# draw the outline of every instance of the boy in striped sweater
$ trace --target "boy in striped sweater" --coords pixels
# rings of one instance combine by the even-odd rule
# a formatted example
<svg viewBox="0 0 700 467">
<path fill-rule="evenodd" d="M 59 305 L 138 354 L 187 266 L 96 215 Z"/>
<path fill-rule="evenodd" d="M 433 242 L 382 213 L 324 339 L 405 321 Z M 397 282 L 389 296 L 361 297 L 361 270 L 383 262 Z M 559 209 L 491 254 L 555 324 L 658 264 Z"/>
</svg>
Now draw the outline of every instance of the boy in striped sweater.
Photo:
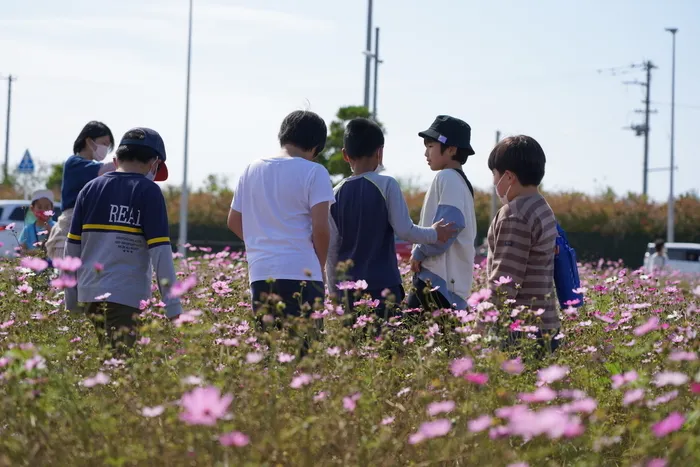
<svg viewBox="0 0 700 467">
<path fill-rule="evenodd" d="M 488 167 L 492 171 L 495 190 L 503 205 L 493 220 L 488 232 L 488 263 L 487 270 L 490 287 L 495 295 L 514 300 L 513 307 L 524 306 L 540 314 L 536 336 L 540 344 L 552 350 L 556 348 L 558 341 L 552 338 L 558 334 L 560 322 L 556 305 L 553 274 L 554 266 L 555 242 L 557 236 L 556 221 L 553 211 L 539 191 L 539 186 L 545 174 L 546 157 L 539 143 L 529 136 L 520 135 L 506 138 L 495 147 L 489 156 Z"/>
</svg>

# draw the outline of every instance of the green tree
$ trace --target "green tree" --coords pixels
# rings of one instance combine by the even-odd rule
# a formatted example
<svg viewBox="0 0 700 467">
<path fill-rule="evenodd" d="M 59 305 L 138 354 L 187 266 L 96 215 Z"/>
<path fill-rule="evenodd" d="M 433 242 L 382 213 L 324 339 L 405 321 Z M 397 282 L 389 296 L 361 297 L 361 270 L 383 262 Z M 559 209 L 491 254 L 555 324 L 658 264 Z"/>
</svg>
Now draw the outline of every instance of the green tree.
<svg viewBox="0 0 700 467">
<path fill-rule="evenodd" d="M 50 173 L 47 179 L 46 183 L 46 187 L 51 190 L 59 190 L 61 189 L 63 173 L 63 163 L 57 164 L 52 164 L 50 168 Z"/>
<path fill-rule="evenodd" d="M 319 156 L 317 161 L 326 167 L 331 175 L 340 175 L 344 177 L 351 175 L 351 171 L 349 166 L 343 159 L 342 153 L 344 132 L 346 123 L 354 118 L 370 118 L 370 112 L 365 106 L 346 106 L 339 109 L 334 120 L 330 123 L 329 132 L 325 149 Z M 382 129 L 384 129 L 381 123 L 377 122 Z"/>
</svg>

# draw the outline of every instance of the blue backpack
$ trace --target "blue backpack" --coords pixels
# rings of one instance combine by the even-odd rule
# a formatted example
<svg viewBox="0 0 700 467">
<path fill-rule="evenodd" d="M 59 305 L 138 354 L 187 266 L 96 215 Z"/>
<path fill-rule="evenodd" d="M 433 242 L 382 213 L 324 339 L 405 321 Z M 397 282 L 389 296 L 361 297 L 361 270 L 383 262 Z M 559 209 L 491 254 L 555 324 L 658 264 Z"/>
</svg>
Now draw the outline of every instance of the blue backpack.
<svg viewBox="0 0 700 467">
<path fill-rule="evenodd" d="M 580 281 L 575 250 L 570 245 L 565 232 L 558 223 L 556 225 L 558 233 L 555 244 L 557 248 L 554 257 L 554 280 L 557 297 L 562 308 L 566 308 L 570 306 L 577 308 L 583 306 L 583 295 L 573 291 L 580 288 Z M 578 303 L 572 304 L 566 303 L 578 300 Z"/>
</svg>

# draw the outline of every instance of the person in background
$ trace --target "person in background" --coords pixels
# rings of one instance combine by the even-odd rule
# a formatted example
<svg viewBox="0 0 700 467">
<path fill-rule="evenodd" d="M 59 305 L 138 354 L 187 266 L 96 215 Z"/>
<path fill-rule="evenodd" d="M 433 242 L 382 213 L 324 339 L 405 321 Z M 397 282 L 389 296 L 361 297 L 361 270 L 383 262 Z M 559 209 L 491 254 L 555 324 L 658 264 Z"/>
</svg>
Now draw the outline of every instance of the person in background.
<svg viewBox="0 0 700 467">
<path fill-rule="evenodd" d="M 83 312 L 93 321 L 101 344 L 109 343 L 114 350 L 121 351 L 133 345 L 142 301 L 150 299 L 154 269 L 167 317 L 172 319 L 183 313 L 179 298 L 171 296 L 170 289 L 176 282 L 166 204 L 161 190 L 153 181 L 167 181 L 168 174 L 164 142 L 157 132 L 148 128 L 133 128 L 123 136 L 114 159 L 117 170 L 88 182 L 78 196 L 66 246 L 66 255 L 82 259 L 82 264 L 77 273 L 77 286 L 65 290 L 66 308 L 73 312 Z"/>
<path fill-rule="evenodd" d="M 86 184 L 98 176 L 114 170 L 115 166 L 112 162 L 104 163 L 102 162 L 114 146 L 114 139 L 111 131 L 103 122 L 91 121 L 85 125 L 75 141 L 73 147 L 73 154 L 64 163 L 61 191 L 62 212 L 46 243 L 47 254 L 49 258 L 63 258 L 66 239 L 71 223 L 74 207 L 79 193 Z"/>
<path fill-rule="evenodd" d="M 352 168 L 353 175 L 345 179 L 335 187 L 335 202 L 331 208 L 331 242 L 326 269 L 328 288 L 332 295 L 338 295 L 336 268 L 343 262 L 352 261 L 352 265 L 343 274 L 342 280 L 365 280 L 369 287 L 361 293 L 379 302 L 375 310 L 379 316 L 387 319 L 395 311 L 387 309 L 387 299 L 395 305 L 399 304 L 405 296 L 396 256 L 395 237 L 414 243 L 432 244 L 446 241 L 457 232 L 453 225 L 438 221 L 427 227 L 421 227 L 414 224 L 410 217 L 408 208 L 399 184 L 394 178 L 376 173 L 381 169 L 383 156 L 384 136 L 381 128 L 373 121 L 363 118 L 356 118 L 347 123 L 344 136 L 343 156 Z M 349 291 L 349 312 L 353 309 L 354 291 Z"/>
<path fill-rule="evenodd" d="M 23 253 L 39 250 L 46 241 L 52 228 L 55 223 L 52 218 L 53 214 L 54 196 L 52 191 L 48 190 L 39 190 L 33 193 L 30 206 L 30 210 L 36 220 L 26 222 L 22 231 L 19 237 L 19 242 Z"/>
<path fill-rule="evenodd" d="M 659 273 L 663 271 L 668 261 L 668 257 L 665 253 L 665 243 L 663 239 L 658 239 L 655 243 L 655 252 L 651 255 L 649 263 L 649 273 Z"/>
</svg>

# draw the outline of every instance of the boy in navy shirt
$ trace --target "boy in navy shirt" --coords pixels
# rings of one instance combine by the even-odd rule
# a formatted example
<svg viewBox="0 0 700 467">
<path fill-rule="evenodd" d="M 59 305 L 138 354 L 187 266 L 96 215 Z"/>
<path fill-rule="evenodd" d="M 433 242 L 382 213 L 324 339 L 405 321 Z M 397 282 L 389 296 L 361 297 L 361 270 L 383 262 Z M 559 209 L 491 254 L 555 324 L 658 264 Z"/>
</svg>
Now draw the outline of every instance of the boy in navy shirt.
<svg viewBox="0 0 700 467">
<path fill-rule="evenodd" d="M 117 170 L 90 181 L 78 195 L 66 247 L 66 256 L 79 257 L 83 263 L 77 273 L 77 287 L 66 290 L 66 307 L 72 311 L 84 311 L 95 324 L 101 343 L 104 343 L 104 331 L 113 348 L 133 345 L 135 338 L 133 331 L 136 327 L 141 301 L 151 298 L 152 264 L 155 270 L 162 298 L 166 305 L 166 315 L 172 319 L 182 312 L 179 299 L 170 296 L 169 291 L 176 279 L 169 236 L 169 225 L 165 201 L 161 190 L 153 181 L 167 180 L 166 154 L 163 141 L 158 133 L 148 128 L 134 128 L 125 134 L 116 152 L 115 163 Z M 127 332 L 118 332 L 125 327 Z"/>
<path fill-rule="evenodd" d="M 451 225 L 443 223 L 441 219 L 428 227 L 418 227 L 412 222 L 406 203 L 398 183 L 394 178 L 376 173 L 383 160 L 384 134 L 376 123 L 364 118 L 357 118 L 349 121 L 345 129 L 343 155 L 354 173 L 334 188 L 335 202 L 331 208 L 331 244 L 326 268 L 329 289 L 332 294 L 338 294 L 336 269 L 339 263 L 351 260 L 352 264 L 343 274 L 343 279 L 367 281 L 367 289 L 362 292 L 379 301 L 378 314 L 388 317 L 385 300 L 391 297 L 394 303 L 400 303 L 405 295 L 398 267 L 395 244 L 395 235 L 401 239 L 415 243 L 430 244 L 447 241 L 457 230 Z M 349 297 L 352 310 L 354 297 Z"/>
</svg>

